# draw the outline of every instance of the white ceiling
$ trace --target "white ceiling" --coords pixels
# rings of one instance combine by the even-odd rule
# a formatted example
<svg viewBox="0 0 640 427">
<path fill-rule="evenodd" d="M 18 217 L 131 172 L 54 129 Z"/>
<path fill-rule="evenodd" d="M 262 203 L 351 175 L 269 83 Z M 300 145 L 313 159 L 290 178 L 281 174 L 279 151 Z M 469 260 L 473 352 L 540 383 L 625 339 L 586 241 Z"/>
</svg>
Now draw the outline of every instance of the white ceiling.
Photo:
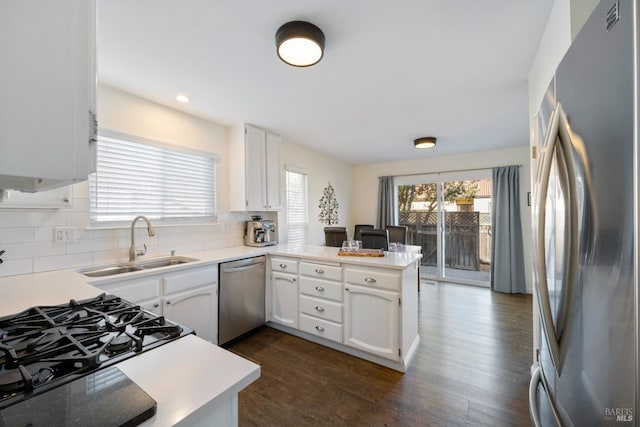
<svg viewBox="0 0 640 427">
<path fill-rule="evenodd" d="M 394 2 L 379 0 L 98 0 L 98 81 L 227 126 L 247 122 L 274 131 L 290 141 L 303 144 L 354 164 L 398 160 L 528 145 L 527 75 L 554 0 L 401 0 Z M 319 64 L 308 68 L 293 68 L 280 61 L 275 52 L 274 36 L 279 25 L 292 20 L 306 20 L 322 28 L 326 38 L 325 56 Z M 419 136 L 438 136 L 437 148 L 425 151 L 414 150 L 412 141 Z M 184 106 L 174 99 L 179 92 L 187 94 L 192 101 Z"/>
</svg>

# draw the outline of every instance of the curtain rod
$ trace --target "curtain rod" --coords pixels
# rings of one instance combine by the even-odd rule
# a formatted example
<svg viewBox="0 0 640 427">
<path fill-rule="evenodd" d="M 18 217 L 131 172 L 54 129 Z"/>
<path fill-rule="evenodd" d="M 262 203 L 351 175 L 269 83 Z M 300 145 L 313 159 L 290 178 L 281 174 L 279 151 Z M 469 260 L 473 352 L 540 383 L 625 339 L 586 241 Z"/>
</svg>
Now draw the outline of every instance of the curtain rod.
<svg viewBox="0 0 640 427">
<path fill-rule="evenodd" d="M 395 177 L 416 176 L 434 174 L 438 175 L 445 173 L 463 172 L 474 171 L 480 171 L 480 170 L 484 171 L 491 170 L 496 167 L 486 167 L 484 168 L 474 168 L 455 170 L 443 171 L 431 172 L 415 173 L 409 174 L 391 175 L 389 176 Z M 495 166 L 498 167 L 502 167 L 513 166 L 522 167 L 522 165 L 508 165 L 506 166 Z M 383 176 L 378 176 L 379 179 Z"/>
</svg>

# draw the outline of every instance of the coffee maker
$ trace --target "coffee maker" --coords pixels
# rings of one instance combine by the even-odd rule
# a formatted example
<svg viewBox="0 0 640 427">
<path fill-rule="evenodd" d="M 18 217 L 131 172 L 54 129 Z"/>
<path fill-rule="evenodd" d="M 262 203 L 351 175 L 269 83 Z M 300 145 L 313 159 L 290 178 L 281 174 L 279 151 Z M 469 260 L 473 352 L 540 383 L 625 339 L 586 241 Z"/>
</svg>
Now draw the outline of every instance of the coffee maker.
<svg viewBox="0 0 640 427">
<path fill-rule="evenodd" d="M 245 236 L 245 245 L 250 246 L 268 246 L 277 244 L 275 229 L 275 222 L 272 220 L 263 220 L 261 215 L 251 216 L 251 221 L 246 221 Z"/>
</svg>

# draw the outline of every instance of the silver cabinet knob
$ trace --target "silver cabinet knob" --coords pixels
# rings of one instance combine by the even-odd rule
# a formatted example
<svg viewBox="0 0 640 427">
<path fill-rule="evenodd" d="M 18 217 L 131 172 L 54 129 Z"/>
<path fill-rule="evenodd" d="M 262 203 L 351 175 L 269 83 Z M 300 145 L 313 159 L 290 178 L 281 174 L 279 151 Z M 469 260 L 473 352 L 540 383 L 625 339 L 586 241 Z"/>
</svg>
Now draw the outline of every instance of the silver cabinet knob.
<svg viewBox="0 0 640 427">
<path fill-rule="evenodd" d="M 315 309 L 319 312 L 324 312 L 325 310 L 324 308 L 320 306 L 316 306 Z"/>
<path fill-rule="evenodd" d="M 320 286 L 315 286 L 315 289 L 319 292 L 324 292 L 325 290 L 326 289 Z"/>
<path fill-rule="evenodd" d="M 155 308 L 157 308 L 161 305 L 159 303 L 155 303 L 153 306 Z"/>
<path fill-rule="evenodd" d="M 321 326 L 317 325 L 319 326 L 317 326 L 314 328 L 320 332 L 324 332 L 325 330 L 325 328 Z"/>
<path fill-rule="evenodd" d="M 165 302 L 167 303 L 165 304 L 170 305 L 171 303 L 171 301 L 169 300 Z"/>
<path fill-rule="evenodd" d="M 315 269 L 315 272 L 318 274 L 324 274 L 324 270 L 323 270 L 319 268 Z"/>
<path fill-rule="evenodd" d="M 279 264 L 279 267 L 283 269 L 286 269 L 287 267 L 287 265 L 285 264 L 281 264 L 283 263 Z"/>
<path fill-rule="evenodd" d="M 377 283 L 375 279 L 371 277 L 368 277 L 364 279 L 365 282 L 369 284 Z"/>
</svg>

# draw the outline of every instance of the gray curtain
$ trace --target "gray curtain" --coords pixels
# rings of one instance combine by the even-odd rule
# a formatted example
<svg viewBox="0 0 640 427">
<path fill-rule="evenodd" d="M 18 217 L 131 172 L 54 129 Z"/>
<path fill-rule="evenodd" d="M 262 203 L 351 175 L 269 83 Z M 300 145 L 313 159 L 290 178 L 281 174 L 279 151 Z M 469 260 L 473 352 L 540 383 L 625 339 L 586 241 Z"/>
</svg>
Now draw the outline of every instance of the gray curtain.
<svg viewBox="0 0 640 427">
<path fill-rule="evenodd" d="M 377 210 L 376 227 L 382 229 L 387 225 L 395 225 L 394 187 L 392 176 L 379 177 L 378 208 Z"/>
<path fill-rule="evenodd" d="M 521 222 L 519 188 L 519 166 L 493 168 L 493 184 L 492 233 L 491 286 L 493 290 L 508 293 L 526 293 L 524 265 L 523 244 Z"/>
</svg>

